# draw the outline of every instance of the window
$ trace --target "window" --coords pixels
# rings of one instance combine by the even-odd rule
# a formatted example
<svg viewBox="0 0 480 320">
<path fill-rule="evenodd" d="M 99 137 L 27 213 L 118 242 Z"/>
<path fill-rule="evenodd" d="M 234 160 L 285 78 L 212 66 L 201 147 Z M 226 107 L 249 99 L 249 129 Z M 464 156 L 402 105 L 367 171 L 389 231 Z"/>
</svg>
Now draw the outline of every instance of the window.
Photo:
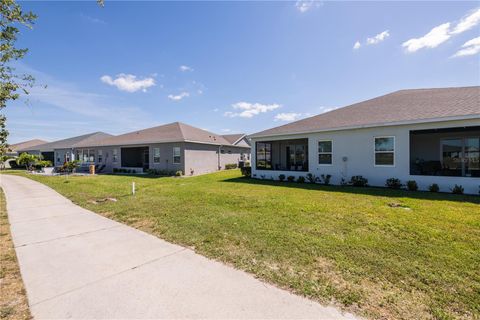
<svg viewBox="0 0 480 320">
<path fill-rule="evenodd" d="M 180 147 L 174 147 L 173 150 L 173 163 L 176 164 L 180 164 L 181 162 L 181 158 Z"/>
<path fill-rule="evenodd" d="M 88 152 L 88 161 L 92 163 L 95 162 L 95 151 L 93 149 L 89 149 Z"/>
<path fill-rule="evenodd" d="M 375 166 L 394 166 L 395 139 L 392 135 L 391 137 L 375 137 L 375 161 L 374 159 Z"/>
<path fill-rule="evenodd" d="M 160 148 L 153 148 L 153 162 L 156 163 L 160 163 Z"/>
<path fill-rule="evenodd" d="M 114 163 L 118 162 L 118 149 L 113 149 L 112 152 L 112 160 Z"/>
<path fill-rule="evenodd" d="M 271 156 L 272 144 L 270 143 L 258 142 L 256 144 L 256 167 L 257 169 L 270 170 L 272 169 L 272 165 Z"/>
<path fill-rule="evenodd" d="M 55 156 L 57 160 L 57 163 L 60 163 L 61 161 L 60 157 L 58 152 L 55 152 Z"/>
<path fill-rule="evenodd" d="M 225 154 L 225 150 L 222 149 L 221 152 L 221 154 Z"/>
<path fill-rule="evenodd" d="M 332 141 L 330 140 L 326 140 L 322 141 L 318 141 L 318 163 L 321 165 L 331 165 L 332 163 L 332 153 L 333 155 L 332 146 Z"/>
<path fill-rule="evenodd" d="M 101 149 L 97 151 L 97 154 L 98 162 L 101 163 L 103 162 L 103 152 Z"/>
<path fill-rule="evenodd" d="M 441 158 L 443 175 L 452 176 L 480 177 L 480 137 L 468 137 L 466 138 L 459 138 L 445 139 L 441 140 L 441 148 L 442 156 Z"/>
</svg>

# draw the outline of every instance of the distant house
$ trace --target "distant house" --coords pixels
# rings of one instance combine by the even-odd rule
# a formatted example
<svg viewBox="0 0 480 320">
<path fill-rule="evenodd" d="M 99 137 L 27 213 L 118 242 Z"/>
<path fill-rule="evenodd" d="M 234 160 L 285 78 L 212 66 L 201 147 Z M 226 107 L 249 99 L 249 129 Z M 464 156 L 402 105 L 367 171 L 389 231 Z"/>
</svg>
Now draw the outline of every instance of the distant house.
<svg viewBox="0 0 480 320">
<path fill-rule="evenodd" d="M 224 169 L 226 164 L 232 163 L 237 164 L 250 160 L 250 146 L 244 134 L 222 136 L 178 122 L 168 124 L 101 139 L 94 142 L 86 141 L 76 144 L 75 149 L 75 159 L 80 159 L 83 164 L 95 164 L 104 172 L 111 172 L 115 169 L 127 169 L 140 172 L 152 169 L 174 171 L 180 171 L 188 175 L 195 175 Z"/>
<path fill-rule="evenodd" d="M 32 146 L 28 146 L 18 150 L 19 153 L 26 152 L 32 154 L 42 155 L 43 159 L 51 161 L 54 166 L 61 166 L 67 161 L 73 160 L 74 151 L 77 145 L 78 144 L 83 142 L 88 143 L 95 143 L 95 141 L 109 137 L 113 136 L 103 132 L 95 132 L 88 134 L 82 135 L 47 143 Z"/>
<path fill-rule="evenodd" d="M 455 184 L 462 185 L 468 193 L 478 194 L 480 182 L 480 87 L 470 87 L 402 90 L 312 117 L 260 132 L 251 135 L 252 145 L 252 177 L 277 179 L 280 174 L 302 176 L 310 173 L 318 177 L 322 174 L 331 174 L 333 183 L 339 184 L 343 181 L 348 181 L 352 176 L 361 175 L 369 180 L 369 184 L 375 186 L 384 186 L 386 179 L 393 177 L 401 179 L 404 184 L 407 180 L 415 180 L 419 185 L 420 189 L 425 190 L 433 183 L 439 184 L 441 191 L 449 191 Z"/>
<path fill-rule="evenodd" d="M 35 146 L 43 144 L 48 143 L 47 141 L 39 139 L 33 139 L 31 140 L 25 141 L 14 144 L 9 145 L 9 147 L 10 151 L 6 154 L 9 156 L 13 156 L 11 157 L 17 156 L 19 155 L 18 150 L 26 149 L 35 147 Z"/>
</svg>

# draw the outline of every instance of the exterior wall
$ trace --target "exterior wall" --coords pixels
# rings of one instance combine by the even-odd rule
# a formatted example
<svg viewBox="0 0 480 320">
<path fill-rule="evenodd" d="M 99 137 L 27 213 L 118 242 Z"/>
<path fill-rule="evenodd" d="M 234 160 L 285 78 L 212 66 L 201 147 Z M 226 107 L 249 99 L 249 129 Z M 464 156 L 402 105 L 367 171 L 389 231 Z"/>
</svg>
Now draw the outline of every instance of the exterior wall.
<svg viewBox="0 0 480 320">
<path fill-rule="evenodd" d="M 185 173 L 185 143 L 163 143 L 161 144 L 155 144 L 149 145 L 149 163 L 150 169 L 164 170 L 175 171 L 175 172 L 180 170 Z M 173 147 L 180 147 L 181 160 L 179 164 L 173 164 Z M 153 163 L 154 153 L 153 148 L 160 148 L 160 163 Z"/>
<path fill-rule="evenodd" d="M 212 145 L 190 143 L 186 143 L 185 150 L 185 163 L 186 175 L 191 175 L 193 169 L 193 175 L 208 173 L 218 171 L 219 156 L 218 151 L 220 146 Z"/>
<path fill-rule="evenodd" d="M 241 159 L 242 154 L 244 155 L 245 161 L 249 161 L 248 157 L 250 154 L 250 148 L 230 147 L 224 146 L 226 147 L 222 147 L 222 151 L 223 149 L 224 151 L 223 155 L 221 152 L 220 157 L 220 165 L 221 169 L 225 169 L 225 165 L 228 164 L 238 164 Z"/>
<path fill-rule="evenodd" d="M 440 128 L 448 128 L 480 125 L 480 119 L 472 119 L 470 120 L 454 121 L 381 127 L 323 132 L 299 135 L 288 135 L 275 137 L 257 138 L 252 138 L 252 176 L 258 178 L 277 179 L 280 174 L 296 176 L 305 176 L 308 172 L 261 170 L 256 170 L 255 159 L 255 141 L 270 141 L 301 138 L 308 138 L 309 172 L 317 176 L 324 174 L 332 175 L 332 183 L 339 184 L 342 178 L 348 181 L 353 175 L 361 175 L 368 179 L 371 186 L 385 186 L 385 180 L 392 177 L 399 178 L 404 183 L 408 180 L 416 180 L 420 190 L 426 190 L 430 184 L 437 183 L 440 187 L 440 191 L 449 192 L 451 187 L 456 184 L 463 185 L 466 193 L 479 194 L 480 178 L 464 177 L 429 176 L 410 175 L 410 130 L 416 130 Z M 395 166 L 379 167 L 374 165 L 374 138 L 380 136 L 395 136 Z M 332 165 L 318 165 L 317 145 L 319 140 L 333 140 L 333 146 Z M 342 160 L 346 156 L 346 161 Z"/>
<path fill-rule="evenodd" d="M 72 159 L 72 149 L 55 149 L 54 152 L 54 161 L 53 165 L 56 167 L 62 166 L 65 162 L 65 156 L 68 154 L 70 158 L 71 161 Z"/>
</svg>

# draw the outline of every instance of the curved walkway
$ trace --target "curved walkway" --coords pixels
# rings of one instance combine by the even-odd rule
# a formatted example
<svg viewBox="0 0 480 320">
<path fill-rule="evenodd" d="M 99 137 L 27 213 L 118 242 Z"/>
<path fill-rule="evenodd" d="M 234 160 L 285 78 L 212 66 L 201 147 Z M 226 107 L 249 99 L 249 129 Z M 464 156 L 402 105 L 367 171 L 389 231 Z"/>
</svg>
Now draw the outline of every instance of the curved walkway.
<svg viewBox="0 0 480 320">
<path fill-rule="evenodd" d="M 8 213 L 14 242 L 32 314 L 36 319 L 71 318 L 105 319 L 120 318 L 152 318 L 267 319 L 291 319 L 295 318 L 328 319 L 353 319 L 353 315 L 340 313 L 336 308 L 324 306 L 262 282 L 248 274 L 203 257 L 186 248 L 166 242 L 153 236 L 98 215 L 76 205 L 47 186 L 26 178 L 17 176 L 0 175 L 0 184 L 6 195 Z"/>
</svg>

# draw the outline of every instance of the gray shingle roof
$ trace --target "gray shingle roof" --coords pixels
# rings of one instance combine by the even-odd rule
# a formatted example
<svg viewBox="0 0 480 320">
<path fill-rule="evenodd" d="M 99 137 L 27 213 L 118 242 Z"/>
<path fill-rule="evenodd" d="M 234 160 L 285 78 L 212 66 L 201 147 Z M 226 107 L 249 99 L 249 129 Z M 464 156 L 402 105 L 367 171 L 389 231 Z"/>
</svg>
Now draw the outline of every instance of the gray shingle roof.
<svg viewBox="0 0 480 320">
<path fill-rule="evenodd" d="M 235 134 L 221 135 L 231 144 L 235 144 L 237 141 L 245 136 L 245 134 L 241 133 L 237 134 Z"/>
<path fill-rule="evenodd" d="M 33 139 L 31 140 L 25 141 L 10 145 L 9 148 L 14 152 L 18 150 L 20 150 L 34 147 L 35 146 L 47 143 L 49 142 L 44 140 L 38 139 Z"/>
<path fill-rule="evenodd" d="M 103 139 L 94 143 L 84 142 L 76 146 L 79 147 L 109 146 L 130 145 L 159 143 L 174 142 L 193 142 L 220 145 L 232 145 L 229 141 L 222 136 L 179 122 L 172 123 L 136 131 Z"/>
<path fill-rule="evenodd" d="M 99 140 L 113 136 L 103 132 L 95 132 L 93 133 L 87 134 L 60 140 L 48 143 L 37 145 L 33 147 L 25 148 L 17 151 L 42 151 L 40 152 L 52 151 L 55 149 L 63 149 L 72 148 L 76 147 L 79 143 L 84 142 L 94 143 Z"/>
<path fill-rule="evenodd" d="M 480 85 L 471 87 L 419 89 L 402 90 L 351 105 L 315 116 L 253 134 L 249 137 L 289 134 L 309 132 L 335 130 L 351 128 L 370 127 L 399 123 L 418 122 L 436 119 L 462 117 L 480 117 Z"/>
</svg>

